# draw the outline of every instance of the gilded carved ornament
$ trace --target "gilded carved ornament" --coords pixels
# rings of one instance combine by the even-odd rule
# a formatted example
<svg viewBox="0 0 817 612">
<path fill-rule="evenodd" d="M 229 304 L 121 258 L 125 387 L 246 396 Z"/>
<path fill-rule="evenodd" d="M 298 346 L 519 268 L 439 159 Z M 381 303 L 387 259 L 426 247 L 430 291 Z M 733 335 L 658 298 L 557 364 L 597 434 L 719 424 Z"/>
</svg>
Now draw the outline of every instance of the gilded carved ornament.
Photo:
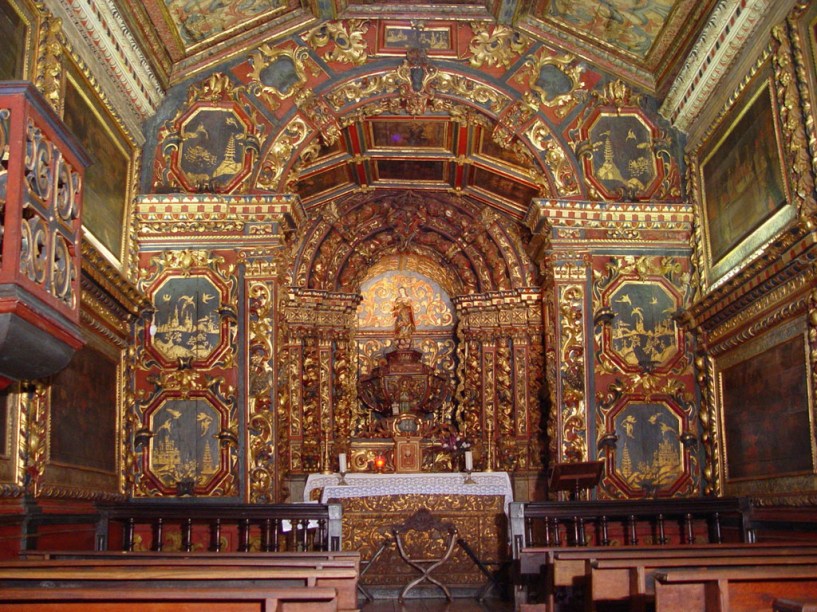
<svg viewBox="0 0 817 612">
<path fill-rule="evenodd" d="M 582 80 L 584 70 L 574 55 L 568 54 L 557 56 L 551 55 L 544 47 L 536 55 L 530 56 L 526 59 L 523 68 L 514 76 L 514 80 L 525 85 L 526 89 L 523 94 L 524 101 L 533 108 L 538 109 L 540 105 L 553 110 L 557 117 L 563 118 L 578 104 L 586 100 L 587 94 L 583 89 L 587 86 Z M 549 91 L 539 82 L 543 73 L 555 71 L 568 81 L 559 91 Z"/>
<path fill-rule="evenodd" d="M 792 201 L 796 206 L 801 219 L 809 229 L 813 230 L 817 221 L 817 200 L 814 196 L 814 178 L 812 172 L 813 159 L 808 154 L 808 143 L 798 76 L 795 70 L 796 63 L 788 31 L 784 24 L 780 24 L 772 29 L 772 36 L 779 46 L 772 55 L 779 117 L 783 132 L 785 166 L 789 176 L 790 192 Z"/>
<path fill-rule="evenodd" d="M 48 459 L 48 422 L 49 418 L 48 397 L 48 387 L 41 383 L 21 384 L 20 402 L 19 407 L 20 429 L 19 433 L 21 458 L 20 465 L 22 472 L 22 485 L 27 494 L 35 497 L 39 495 L 43 477 Z"/>
<path fill-rule="evenodd" d="M 276 137 L 261 162 L 261 167 L 256 180 L 257 187 L 274 191 L 278 190 L 286 167 L 292 158 L 292 154 L 313 132 L 301 117 L 295 116 Z"/>
<path fill-rule="evenodd" d="M 550 170 L 558 195 L 563 196 L 577 195 L 580 190 L 572 163 L 568 158 L 563 147 L 559 145 L 548 127 L 540 119 L 536 119 L 530 126 L 525 134 L 536 150 L 543 154 L 543 160 L 546 166 Z"/>
<path fill-rule="evenodd" d="M 311 62 L 308 49 L 302 47 L 291 49 L 276 48 L 265 43 L 251 53 L 249 60 L 252 67 L 249 73 L 249 82 L 247 86 L 247 91 L 263 100 L 271 110 L 277 110 L 280 106 L 281 100 L 297 95 L 303 88 L 307 80 L 306 71 L 307 64 L 311 69 L 311 73 L 316 77 L 319 72 L 316 66 Z M 279 77 L 280 73 L 285 73 L 287 77 Z"/>
<path fill-rule="evenodd" d="M 560 328 L 559 347 L 561 411 L 561 435 L 562 447 L 559 454 L 559 461 L 584 461 L 588 460 L 586 433 L 587 428 L 585 405 L 585 360 L 584 303 L 585 299 L 584 288 L 580 285 L 567 284 L 559 286 L 559 320 Z"/>
<path fill-rule="evenodd" d="M 35 68 L 35 85 L 56 112 L 60 113 L 62 105 L 62 82 L 64 77 L 63 60 L 63 43 L 62 20 L 49 14 L 43 14 L 39 34 L 40 40 Z"/>
<path fill-rule="evenodd" d="M 471 28 L 474 33 L 469 45 L 469 50 L 472 55 L 469 60 L 470 65 L 478 69 L 484 65 L 489 67 L 500 66 L 507 68 L 519 57 L 524 54 L 527 48 L 532 44 L 532 40 L 523 34 L 508 26 L 502 25 L 495 25 L 491 30 L 487 22 L 471 22 Z"/>
<path fill-rule="evenodd" d="M 323 59 L 328 62 L 335 62 L 359 66 L 365 64 L 368 59 L 368 50 L 365 37 L 369 27 L 369 22 L 364 20 L 352 19 L 345 21 L 336 21 L 328 22 L 309 31 L 305 36 L 305 41 L 314 49 L 321 49 L 332 43 L 333 47 L 323 54 Z"/>
</svg>

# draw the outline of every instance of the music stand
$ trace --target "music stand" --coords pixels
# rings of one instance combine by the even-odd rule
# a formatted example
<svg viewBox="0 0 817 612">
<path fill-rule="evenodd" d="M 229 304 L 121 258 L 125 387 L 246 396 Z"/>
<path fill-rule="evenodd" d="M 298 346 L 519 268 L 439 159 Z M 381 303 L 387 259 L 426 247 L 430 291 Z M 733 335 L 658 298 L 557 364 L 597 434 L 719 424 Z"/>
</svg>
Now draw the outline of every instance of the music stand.
<svg viewBox="0 0 817 612">
<path fill-rule="evenodd" d="M 556 491 L 570 491 L 572 500 L 578 500 L 580 490 L 593 488 L 599 483 L 604 465 L 604 461 L 589 461 L 591 462 L 559 463 L 552 468 L 549 484 L 550 489 Z"/>
</svg>

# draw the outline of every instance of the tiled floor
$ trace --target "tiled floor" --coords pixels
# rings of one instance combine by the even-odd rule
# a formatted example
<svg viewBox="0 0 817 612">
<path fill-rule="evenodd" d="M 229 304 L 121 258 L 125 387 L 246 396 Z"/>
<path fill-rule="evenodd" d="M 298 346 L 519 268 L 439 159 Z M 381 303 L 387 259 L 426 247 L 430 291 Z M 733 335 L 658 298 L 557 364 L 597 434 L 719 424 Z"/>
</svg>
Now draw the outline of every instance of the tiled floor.
<svg viewBox="0 0 817 612">
<path fill-rule="evenodd" d="M 437 599 L 407 599 L 403 604 L 396 600 L 384 600 L 378 599 L 373 602 L 364 603 L 361 607 L 361 612 L 511 612 L 515 609 L 512 602 L 507 602 L 496 599 L 490 599 L 480 602 L 473 598 L 456 598 L 449 602 L 442 598 Z"/>
</svg>

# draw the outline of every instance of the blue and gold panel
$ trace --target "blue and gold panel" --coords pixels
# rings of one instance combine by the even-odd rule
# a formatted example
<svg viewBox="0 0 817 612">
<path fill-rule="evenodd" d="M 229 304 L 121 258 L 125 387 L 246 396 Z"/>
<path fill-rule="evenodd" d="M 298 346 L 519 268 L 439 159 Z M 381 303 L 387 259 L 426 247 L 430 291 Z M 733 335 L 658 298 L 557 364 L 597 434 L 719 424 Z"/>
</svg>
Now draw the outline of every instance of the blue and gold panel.
<svg viewBox="0 0 817 612">
<path fill-rule="evenodd" d="M 149 467 L 150 473 L 166 487 L 182 488 L 187 487 L 206 489 L 221 470 L 220 452 L 218 438 L 222 416 L 217 408 L 205 398 L 182 398 L 163 401 L 148 417 L 152 433 Z"/>
<path fill-rule="evenodd" d="M 190 276 L 168 277 L 155 284 L 150 296 L 155 309 L 153 323 L 147 343 L 148 348 L 161 364 L 169 367 L 175 365 L 206 366 L 213 364 L 227 346 L 226 322 L 220 312 L 228 292 L 219 280 L 205 274 L 191 274 Z"/>
<path fill-rule="evenodd" d="M 603 336 L 603 347 L 614 362 L 624 371 L 632 372 L 651 371 L 664 371 L 680 357 L 684 338 L 673 317 L 680 307 L 675 292 L 661 282 L 625 280 L 611 287 L 607 295 L 608 304 L 613 316 L 609 326 L 605 326 Z"/>
<path fill-rule="evenodd" d="M 653 139 L 657 136 L 654 130 L 639 110 L 628 112 L 610 112 L 603 110 L 596 113 L 587 121 L 581 131 L 586 137 L 590 147 L 584 151 L 585 170 L 588 181 L 606 198 L 614 199 L 624 194 L 644 196 L 653 192 L 663 177 L 663 169 L 653 150 Z"/>
<path fill-rule="evenodd" d="M 235 108 L 211 107 L 197 107 L 181 120 L 181 139 L 177 155 L 173 156 L 171 165 L 188 191 L 198 191 L 201 187 L 218 184 L 226 186 L 222 191 L 229 191 L 229 187 L 241 181 L 251 170 L 251 157 L 246 149 L 246 144 L 251 127 L 249 120 Z"/>
<path fill-rule="evenodd" d="M 606 414 L 607 431 L 611 433 L 612 443 L 607 446 L 607 489 L 612 485 L 628 497 L 672 495 L 689 483 L 689 457 L 683 442 L 687 417 L 684 410 L 670 398 L 638 397 L 633 396 L 622 400 Z"/>
</svg>

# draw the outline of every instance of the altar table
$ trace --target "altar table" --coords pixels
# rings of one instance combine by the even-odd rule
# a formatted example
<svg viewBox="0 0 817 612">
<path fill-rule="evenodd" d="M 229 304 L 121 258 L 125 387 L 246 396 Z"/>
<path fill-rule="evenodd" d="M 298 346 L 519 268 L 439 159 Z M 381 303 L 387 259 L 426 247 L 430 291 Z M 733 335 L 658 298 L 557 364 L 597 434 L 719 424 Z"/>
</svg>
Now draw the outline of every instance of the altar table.
<svg viewBox="0 0 817 612">
<path fill-rule="evenodd" d="M 419 508 L 426 507 L 437 517 L 456 526 L 459 535 L 484 564 L 501 564 L 509 558 L 507 509 L 513 497 L 510 479 L 506 472 L 473 472 L 471 476 L 475 484 L 465 484 L 467 473 L 345 474 L 346 485 L 339 485 L 340 474 L 313 474 L 309 476 L 304 491 L 304 499 L 309 501 L 338 502 L 342 507 L 342 549 L 359 551 L 364 565 L 372 558 L 385 539 L 390 538 L 392 527 L 401 523 Z M 418 572 L 401 561 L 392 544 L 379 556 L 361 579 L 362 584 L 375 587 L 401 587 L 417 576 Z M 440 570 L 451 587 L 477 588 L 485 583 L 485 577 L 472 559 L 459 545 L 452 556 Z M 436 543 L 426 542 L 418 545 L 427 549 Z"/>
</svg>

